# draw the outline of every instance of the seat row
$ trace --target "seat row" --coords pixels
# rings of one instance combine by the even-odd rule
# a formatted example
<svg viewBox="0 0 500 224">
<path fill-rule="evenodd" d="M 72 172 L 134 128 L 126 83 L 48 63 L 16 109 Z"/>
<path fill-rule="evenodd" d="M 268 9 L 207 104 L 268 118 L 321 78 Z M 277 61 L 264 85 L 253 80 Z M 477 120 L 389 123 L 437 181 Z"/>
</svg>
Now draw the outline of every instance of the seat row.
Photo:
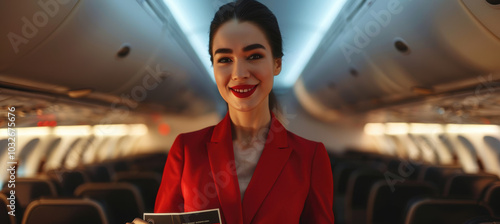
<svg viewBox="0 0 500 224">
<path fill-rule="evenodd" d="M 16 178 L 15 211 L 16 217 L 0 217 L 0 223 L 40 223 L 41 219 L 45 223 L 52 223 L 56 216 L 63 219 L 62 223 L 73 223 L 70 219 L 71 217 L 88 216 L 87 212 L 92 211 L 92 214 L 101 214 L 101 208 L 107 223 L 124 223 L 142 215 L 143 212 L 153 212 L 155 199 L 161 180 L 161 173 L 167 157 L 163 153 L 132 158 L 104 162 L 100 164 L 93 164 L 71 170 L 52 170 L 34 178 Z M 1 197 L 6 205 L 12 202 L 8 200 L 9 189 L 4 187 Z M 77 213 L 73 209 L 81 207 L 83 213 Z M 70 209 L 64 216 L 58 215 L 66 209 Z M 97 218 L 96 218 L 84 223 L 96 223 Z M 0 211 L 1 213 L 6 215 L 8 211 Z M 10 208 L 2 206 L 0 210 Z M 59 209 L 62 205 L 63 209 Z"/>
<path fill-rule="evenodd" d="M 344 157 L 336 155 L 331 156 L 334 179 L 334 208 L 336 223 L 462 223 L 467 220 L 479 217 L 486 219 L 500 219 L 500 208 L 497 201 L 500 201 L 500 179 L 495 175 L 486 173 L 470 174 L 464 173 L 460 167 L 454 166 L 439 166 L 417 163 L 413 163 L 395 158 L 363 153 L 355 153 Z M 450 215 L 458 210 L 460 214 Z"/>
</svg>

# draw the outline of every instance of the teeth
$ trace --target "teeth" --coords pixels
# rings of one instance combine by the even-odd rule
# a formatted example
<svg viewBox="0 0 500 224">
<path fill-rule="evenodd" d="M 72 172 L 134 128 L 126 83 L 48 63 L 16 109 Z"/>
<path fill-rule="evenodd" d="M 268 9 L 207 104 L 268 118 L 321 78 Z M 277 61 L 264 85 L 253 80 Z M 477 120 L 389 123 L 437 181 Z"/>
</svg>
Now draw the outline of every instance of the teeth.
<svg viewBox="0 0 500 224">
<path fill-rule="evenodd" d="M 251 91 L 253 88 L 249 89 L 232 89 L 235 91 L 241 93 L 243 93 Z"/>
</svg>

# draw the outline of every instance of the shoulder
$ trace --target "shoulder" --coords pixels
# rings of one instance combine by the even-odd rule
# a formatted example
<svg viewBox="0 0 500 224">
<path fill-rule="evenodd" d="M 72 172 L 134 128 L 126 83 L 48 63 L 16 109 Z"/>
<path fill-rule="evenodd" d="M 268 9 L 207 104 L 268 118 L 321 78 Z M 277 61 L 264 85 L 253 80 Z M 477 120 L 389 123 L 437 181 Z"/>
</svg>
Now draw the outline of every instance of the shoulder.
<svg viewBox="0 0 500 224">
<path fill-rule="evenodd" d="M 288 140 L 288 145 L 292 148 L 295 160 L 300 162 L 308 168 L 308 170 L 324 170 L 322 172 L 329 170 L 331 171 L 331 162 L 330 157 L 323 143 L 315 141 L 310 140 L 297 135 L 287 130 Z M 331 178 L 331 172 L 330 175 Z"/>
<path fill-rule="evenodd" d="M 205 128 L 194 131 L 182 133 L 177 136 L 174 142 L 174 144 L 188 145 L 192 145 L 205 144 L 205 143 L 210 141 L 215 125 L 214 126 L 210 126 Z"/>
<path fill-rule="evenodd" d="M 307 139 L 296 134 L 288 130 L 287 131 L 287 137 L 288 145 L 293 148 L 293 150 L 300 154 L 314 155 L 318 150 L 326 150 L 323 144 L 323 143 Z"/>
</svg>

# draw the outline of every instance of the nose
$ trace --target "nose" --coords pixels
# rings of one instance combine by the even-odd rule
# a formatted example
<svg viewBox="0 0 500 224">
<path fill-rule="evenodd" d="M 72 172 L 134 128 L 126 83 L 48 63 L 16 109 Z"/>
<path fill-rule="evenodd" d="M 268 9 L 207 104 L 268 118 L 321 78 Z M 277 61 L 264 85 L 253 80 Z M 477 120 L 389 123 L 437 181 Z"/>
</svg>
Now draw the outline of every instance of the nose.
<svg viewBox="0 0 500 224">
<path fill-rule="evenodd" d="M 245 61 L 237 60 L 235 64 L 234 62 L 234 65 L 232 73 L 232 79 L 236 81 L 236 80 L 240 80 L 247 79 L 250 77 L 250 73 L 247 66 Z"/>
</svg>

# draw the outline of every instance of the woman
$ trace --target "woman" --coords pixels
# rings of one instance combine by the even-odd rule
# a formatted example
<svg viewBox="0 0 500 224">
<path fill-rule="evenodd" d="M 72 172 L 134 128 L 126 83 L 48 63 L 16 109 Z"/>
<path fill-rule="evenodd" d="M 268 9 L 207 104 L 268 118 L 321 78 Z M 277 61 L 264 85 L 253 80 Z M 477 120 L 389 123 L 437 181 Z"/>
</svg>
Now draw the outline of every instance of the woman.
<svg viewBox="0 0 500 224">
<path fill-rule="evenodd" d="M 333 223 L 333 182 L 329 159 L 323 144 L 304 139 L 286 130 L 270 110 L 274 107 L 272 89 L 274 76 L 281 72 L 282 44 L 281 35 L 276 18 L 269 9 L 257 1 L 245 0 L 222 5 L 215 15 L 210 27 L 209 51 L 219 92 L 228 105 L 228 111 L 223 120 L 215 126 L 177 136 L 171 148 L 165 167 L 161 185 L 157 196 L 155 208 L 155 213 L 184 212 L 219 208 L 224 223 Z"/>
</svg>

